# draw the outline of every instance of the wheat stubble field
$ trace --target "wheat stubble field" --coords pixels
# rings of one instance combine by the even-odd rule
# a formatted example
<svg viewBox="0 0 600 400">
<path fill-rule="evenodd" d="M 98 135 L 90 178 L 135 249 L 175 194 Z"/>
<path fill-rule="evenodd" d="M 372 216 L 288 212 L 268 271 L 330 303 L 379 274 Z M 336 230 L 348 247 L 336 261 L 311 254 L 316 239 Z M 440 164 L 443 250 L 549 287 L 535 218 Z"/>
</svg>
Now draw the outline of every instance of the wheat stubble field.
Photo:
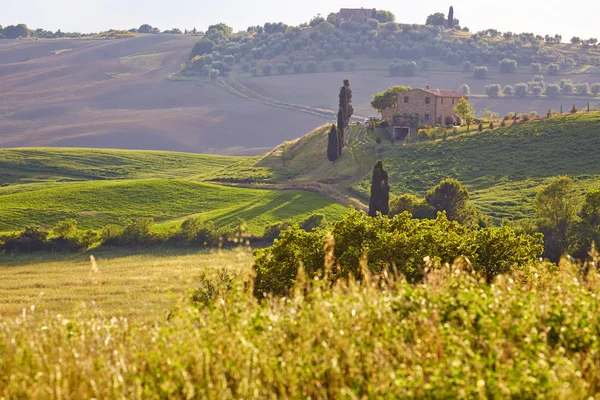
<svg viewBox="0 0 600 400">
<path fill-rule="evenodd" d="M 258 154 L 269 150 L 283 141 L 294 139 L 324 122 L 323 118 L 293 111 L 274 108 L 237 97 L 212 84 L 167 81 L 169 74 L 176 72 L 187 58 L 196 38 L 180 35 L 147 35 L 123 40 L 51 40 L 29 41 L 3 40 L 0 46 L 0 147 L 44 146 L 168 150 L 228 154 Z"/>
</svg>

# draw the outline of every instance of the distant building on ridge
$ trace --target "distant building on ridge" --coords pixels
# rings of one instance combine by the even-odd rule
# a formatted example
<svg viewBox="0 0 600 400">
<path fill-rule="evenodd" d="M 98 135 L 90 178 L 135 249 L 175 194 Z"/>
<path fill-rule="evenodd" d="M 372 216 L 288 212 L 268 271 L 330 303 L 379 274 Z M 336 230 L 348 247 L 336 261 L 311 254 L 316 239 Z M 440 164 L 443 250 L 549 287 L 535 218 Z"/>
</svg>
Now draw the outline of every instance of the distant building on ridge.
<svg viewBox="0 0 600 400">
<path fill-rule="evenodd" d="M 337 14 L 339 19 L 350 21 L 361 22 L 365 22 L 372 18 L 376 10 L 375 8 L 371 9 L 367 9 L 363 8 L 358 9 L 342 8 Z"/>
</svg>

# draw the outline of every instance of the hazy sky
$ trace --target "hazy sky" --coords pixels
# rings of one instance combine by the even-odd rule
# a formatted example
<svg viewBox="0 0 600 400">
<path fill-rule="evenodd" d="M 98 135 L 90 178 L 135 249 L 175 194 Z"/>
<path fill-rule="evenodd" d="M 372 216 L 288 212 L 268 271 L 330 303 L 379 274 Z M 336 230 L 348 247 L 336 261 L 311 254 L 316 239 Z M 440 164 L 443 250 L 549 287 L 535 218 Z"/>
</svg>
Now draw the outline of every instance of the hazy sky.
<svg viewBox="0 0 600 400">
<path fill-rule="evenodd" d="M 469 27 L 473 31 L 489 28 L 495 28 L 502 31 L 531 32 L 542 35 L 560 33 L 565 41 L 574 36 L 600 38 L 600 0 L 586 0 L 573 3 L 555 0 L 450 0 L 410 1 L 388 0 L 369 1 L 351 0 L 304 0 L 298 1 L 280 0 L 80 0 L 0 0 L 0 25 L 4 26 L 19 23 L 26 23 L 31 28 L 43 28 L 54 31 L 60 28 L 64 31 L 95 32 L 112 28 L 126 29 L 148 23 L 161 29 L 173 28 L 205 30 L 209 24 L 224 22 L 238 30 L 245 30 L 248 26 L 281 21 L 290 25 L 305 22 L 318 13 L 325 15 L 342 7 L 359 7 L 385 9 L 394 12 L 399 23 L 424 23 L 427 15 L 438 11 L 446 13 L 451 4 L 455 9 L 455 18 L 460 19 L 461 25 Z"/>
</svg>

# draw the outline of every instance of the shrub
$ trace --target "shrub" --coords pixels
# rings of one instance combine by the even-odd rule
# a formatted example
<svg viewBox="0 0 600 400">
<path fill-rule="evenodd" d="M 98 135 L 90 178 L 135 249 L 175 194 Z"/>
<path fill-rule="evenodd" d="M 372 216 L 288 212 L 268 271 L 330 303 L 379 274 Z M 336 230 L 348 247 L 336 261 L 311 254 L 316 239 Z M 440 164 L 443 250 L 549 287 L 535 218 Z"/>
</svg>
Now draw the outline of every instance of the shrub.
<svg viewBox="0 0 600 400">
<path fill-rule="evenodd" d="M 590 87 L 588 83 L 581 83 L 575 85 L 575 90 L 578 95 L 584 96 L 588 96 L 590 93 Z"/>
<path fill-rule="evenodd" d="M 206 247 L 215 247 L 223 242 L 223 236 L 227 235 L 226 231 L 217 229 L 213 223 L 204 221 L 202 217 L 189 217 L 182 223 L 177 239 L 184 244 L 200 245 Z"/>
<path fill-rule="evenodd" d="M 538 86 L 534 86 L 532 89 L 532 93 L 533 95 L 538 97 L 542 95 L 543 94 L 543 90 L 542 87 Z"/>
<path fill-rule="evenodd" d="M 210 78 L 214 80 L 215 80 L 219 77 L 220 73 L 221 72 L 217 69 L 210 69 L 209 74 Z"/>
<path fill-rule="evenodd" d="M 110 225 L 104 228 L 101 235 L 102 244 L 108 246 L 123 247 L 127 247 L 150 244 L 154 238 L 152 232 L 153 220 L 150 218 L 139 218 L 127 221 L 126 222 L 123 227 L 115 225 Z"/>
<path fill-rule="evenodd" d="M 598 96 L 596 95 L 600 94 L 600 83 L 595 83 L 591 85 L 591 92 L 594 96 Z"/>
<path fill-rule="evenodd" d="M 288 67 L 287 63 L 284 62 L 280 62 L 277 67 L 277 69 L 278 73 L 282 75 L 285 74 L 288 68 Z"/>
<path fill-rule="evenodd" d="M 515 91 L 514 92 L 514 88 L 510 85 L 506 85 L 503 90 L 503 94 L 506 96 L 513 96 Z"/>
<path fill-rule="evenodd" d="M 410 194 L 406 194 L 395 197 L 391 201 L 389 214 L 390 218 L 408 211 L 412 218 L 419 219 L 435 219 L 436 213 L 433 207 L 426 203 L 424 199 L 418 197 Z"/>
<path fill-rule="evenodd" d="M 498 84 L 494 84 L 490 85 L 486 85 L 484 89 L 485 94 L 492 98 L 496 98 L 500 96 L 501 90 L 501 86 Z"/>
<path fill-rule="evenodd" d="M 294 226 L 294 224 L 288 221 L 281 221 L 272 224 L 266 227 L 263 235 L 263 239 L 271 241 L 280 236 L 282 232 Z"/>
<path fill-rule="evenodd" d="M 319 213 L 315 213 L 306 218 L 300 225 L 300 229 L 311 232 L 319 228 L 323 228 L 326 224 L 326 219 L 325 215 Z"/>
<path fill-rule="evenodd" d="M 560 73 L 560 65 L 555 63 L 552 63 L 547 66 L 546 73 L 549 75 L 559 75 Z"/>
<path fill-rule="evenodd" d="M 573 92 L 575 87 L 572 83 L 566 82 L 564 83 L 563 83 L 561 91 L 564 95 L 571 95 Z"/>
<path fill-rule="evenodd" d="M 464 95 L 470 95 L 471 91 L 469 86 L 465 84 L 464 84 L 459 87 L 458 92 Z"/>
<path fill-rule="evenodd" d="M 462 64 L 463 68 L 463 71 L 466 72 L 470 72 L 472 67 L 472 65 L 470 61 L 466 61 Z"/>
<path fill-rule="evenodd" d="M 486 78 L 488 70 L 488 68 L 484 66 L 477 66 L 479 67 L 475 67 L 473 76 L 478 79 L 482 79 Z"/>
<path fill-rule="evenodd" d="M 296 279 L 301 264 L 309 277 L 328 274 L 327 278 L 333 280 L 349 276 L 362 279 L 361 260 L 365 257 L 367 264 L 363 266 L 374 274 L 393 264 L 411 283 L 423 279 L 423 260 L 427 257 L 434 263 L 451 263 L 461 255 L 467 257 L 489 282 L 499 273 L 508 272 L 516 265 L 525 265 L 536 260 L 543 250 L 540 236 L 517 235 L 508 227 L 474 230 L 451 221 L 442 213 L 433 220 L 412 219 L 407 211 L 392 218 L 370 218 L 363 212 L 351 210 L 345 217 L 334 223 L 330 238 L 323 231 L 307 232 L 297 228 L 288 229 L 268 248 L 255 250 L 255 293 L 262 298 L 263 292 L 286 296 Z"/>
<path fill-rule="evenodd" d="M 312 73 L 316 73 L 317 71 L 317 63 L 314 61 L 309 61 L 307 65 L 307 72 Z"/>
<path fill-rule="evenodd" d="M 538 74 L 542 72 L 542 65 L 539 63 L 533 63 L 529 65 L 532 73 L 534 74 Z"/>
<path fill-rule="evenodd" d="M 515 91 L 515 95 L 522 98 L 527 96 L 528 90 L 528 85 L 524 83 L 519 83 L 514 86 Z"/>
<path fill-rule="evenodd" d="M 49 233 L 40 227 L 31 225 L 26 227 L 23 231 L 15 235 L 5 236 L 3 248 L 8 253 L 28 253 L 41 251 L 47 249 L 47 240 Z"/>
<path fill-rule="evenodd" d="M 267 76 L 271 74 L 273 68 L 271 64 L 264 64 L 262 68 L 263 75 L 267 75 Z"/>
<path fill-rule="evenodd" d="M 499 63 L 500 72 L 505 73 L 509 73 L 511 74 L 516 72 L 517 68 L 518 65 L 516 60 L 505 58 Z"/>
</svg>

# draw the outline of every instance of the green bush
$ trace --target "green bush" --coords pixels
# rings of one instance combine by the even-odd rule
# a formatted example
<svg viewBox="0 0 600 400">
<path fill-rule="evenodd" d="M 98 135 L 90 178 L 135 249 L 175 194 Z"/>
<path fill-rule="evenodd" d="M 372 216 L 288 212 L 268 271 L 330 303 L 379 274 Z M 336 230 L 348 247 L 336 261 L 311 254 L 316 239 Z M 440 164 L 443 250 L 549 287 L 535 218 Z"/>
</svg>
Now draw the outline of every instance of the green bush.
<svg viewBox="0 0 600 400">
<path fill-rule="evenodd" d="M 294 223 L 287 221 L 281 221 L 272 224 L 266 227 L 263 235 L 263 239 L 271 241 L 278 237 L 281 233 L 287 229 L 292 227 Z"/>
<path fill-rule="evenodd" d="M 177 238 L 181 243 L 186 244 L 200 245 L 206 247 L 216 247 L 231 233 L 227 230 L 219 229 L 211 222 L 206 222 L 200 217 L 190 217 L 183 222 L 178 233 Z"/>
<path fill-rule="evenodd" d="M 326 219 L 325 215 L 318 213 L 314 213 L 316 214 L 312 214 L 308 217 L 300 224 L 300 228 L 306 231 L 313 231 L 319 228 L 323 228 L 326 224 Z"/>
<path fill-rule="evenodd" d="M 3 248 L 7 253 L 28 253 L 40 251 L 47 249 L 47 240 L 49 232 L 38 226 L 28 226 L 21 233 L 5 236 Z"/>
<path fill-rule="evenodd" d="M 449 220 L 440 212 L 435 220 L 413 220 L 407 211 L 392 218 L 370 218 L 363 212 L 352 210 L 349 214 L 331 225 L 332 242 L 335 265 L 330 274 L 331 280 L 351 276 L 357 279 L 363 278 L 363 265 L 372 273 L 378 273 L 387 268 L 394 269 L 401 273 L 411 282 L 419 282 L 423 277 L 426 264 L 439 265 L 452 262 L 460 256 L 467 257 L 489 282 L 498 274 L 510 271 L 514 265 L 523 266 L 536 260 L 543 250 L 541 235 L 516 235 L 509 227 L 474 229 Z M 325 231 L 306 232 L 297 228 L 285 230 L 270 248 L 254 250 L 256 271 L 255 294 L 261 296 L 265 293 L 287 295 L 295 280 L 301 264 L 309 277 L 324 275 L 325 245 L 328 241 Z"/>
</svg>

